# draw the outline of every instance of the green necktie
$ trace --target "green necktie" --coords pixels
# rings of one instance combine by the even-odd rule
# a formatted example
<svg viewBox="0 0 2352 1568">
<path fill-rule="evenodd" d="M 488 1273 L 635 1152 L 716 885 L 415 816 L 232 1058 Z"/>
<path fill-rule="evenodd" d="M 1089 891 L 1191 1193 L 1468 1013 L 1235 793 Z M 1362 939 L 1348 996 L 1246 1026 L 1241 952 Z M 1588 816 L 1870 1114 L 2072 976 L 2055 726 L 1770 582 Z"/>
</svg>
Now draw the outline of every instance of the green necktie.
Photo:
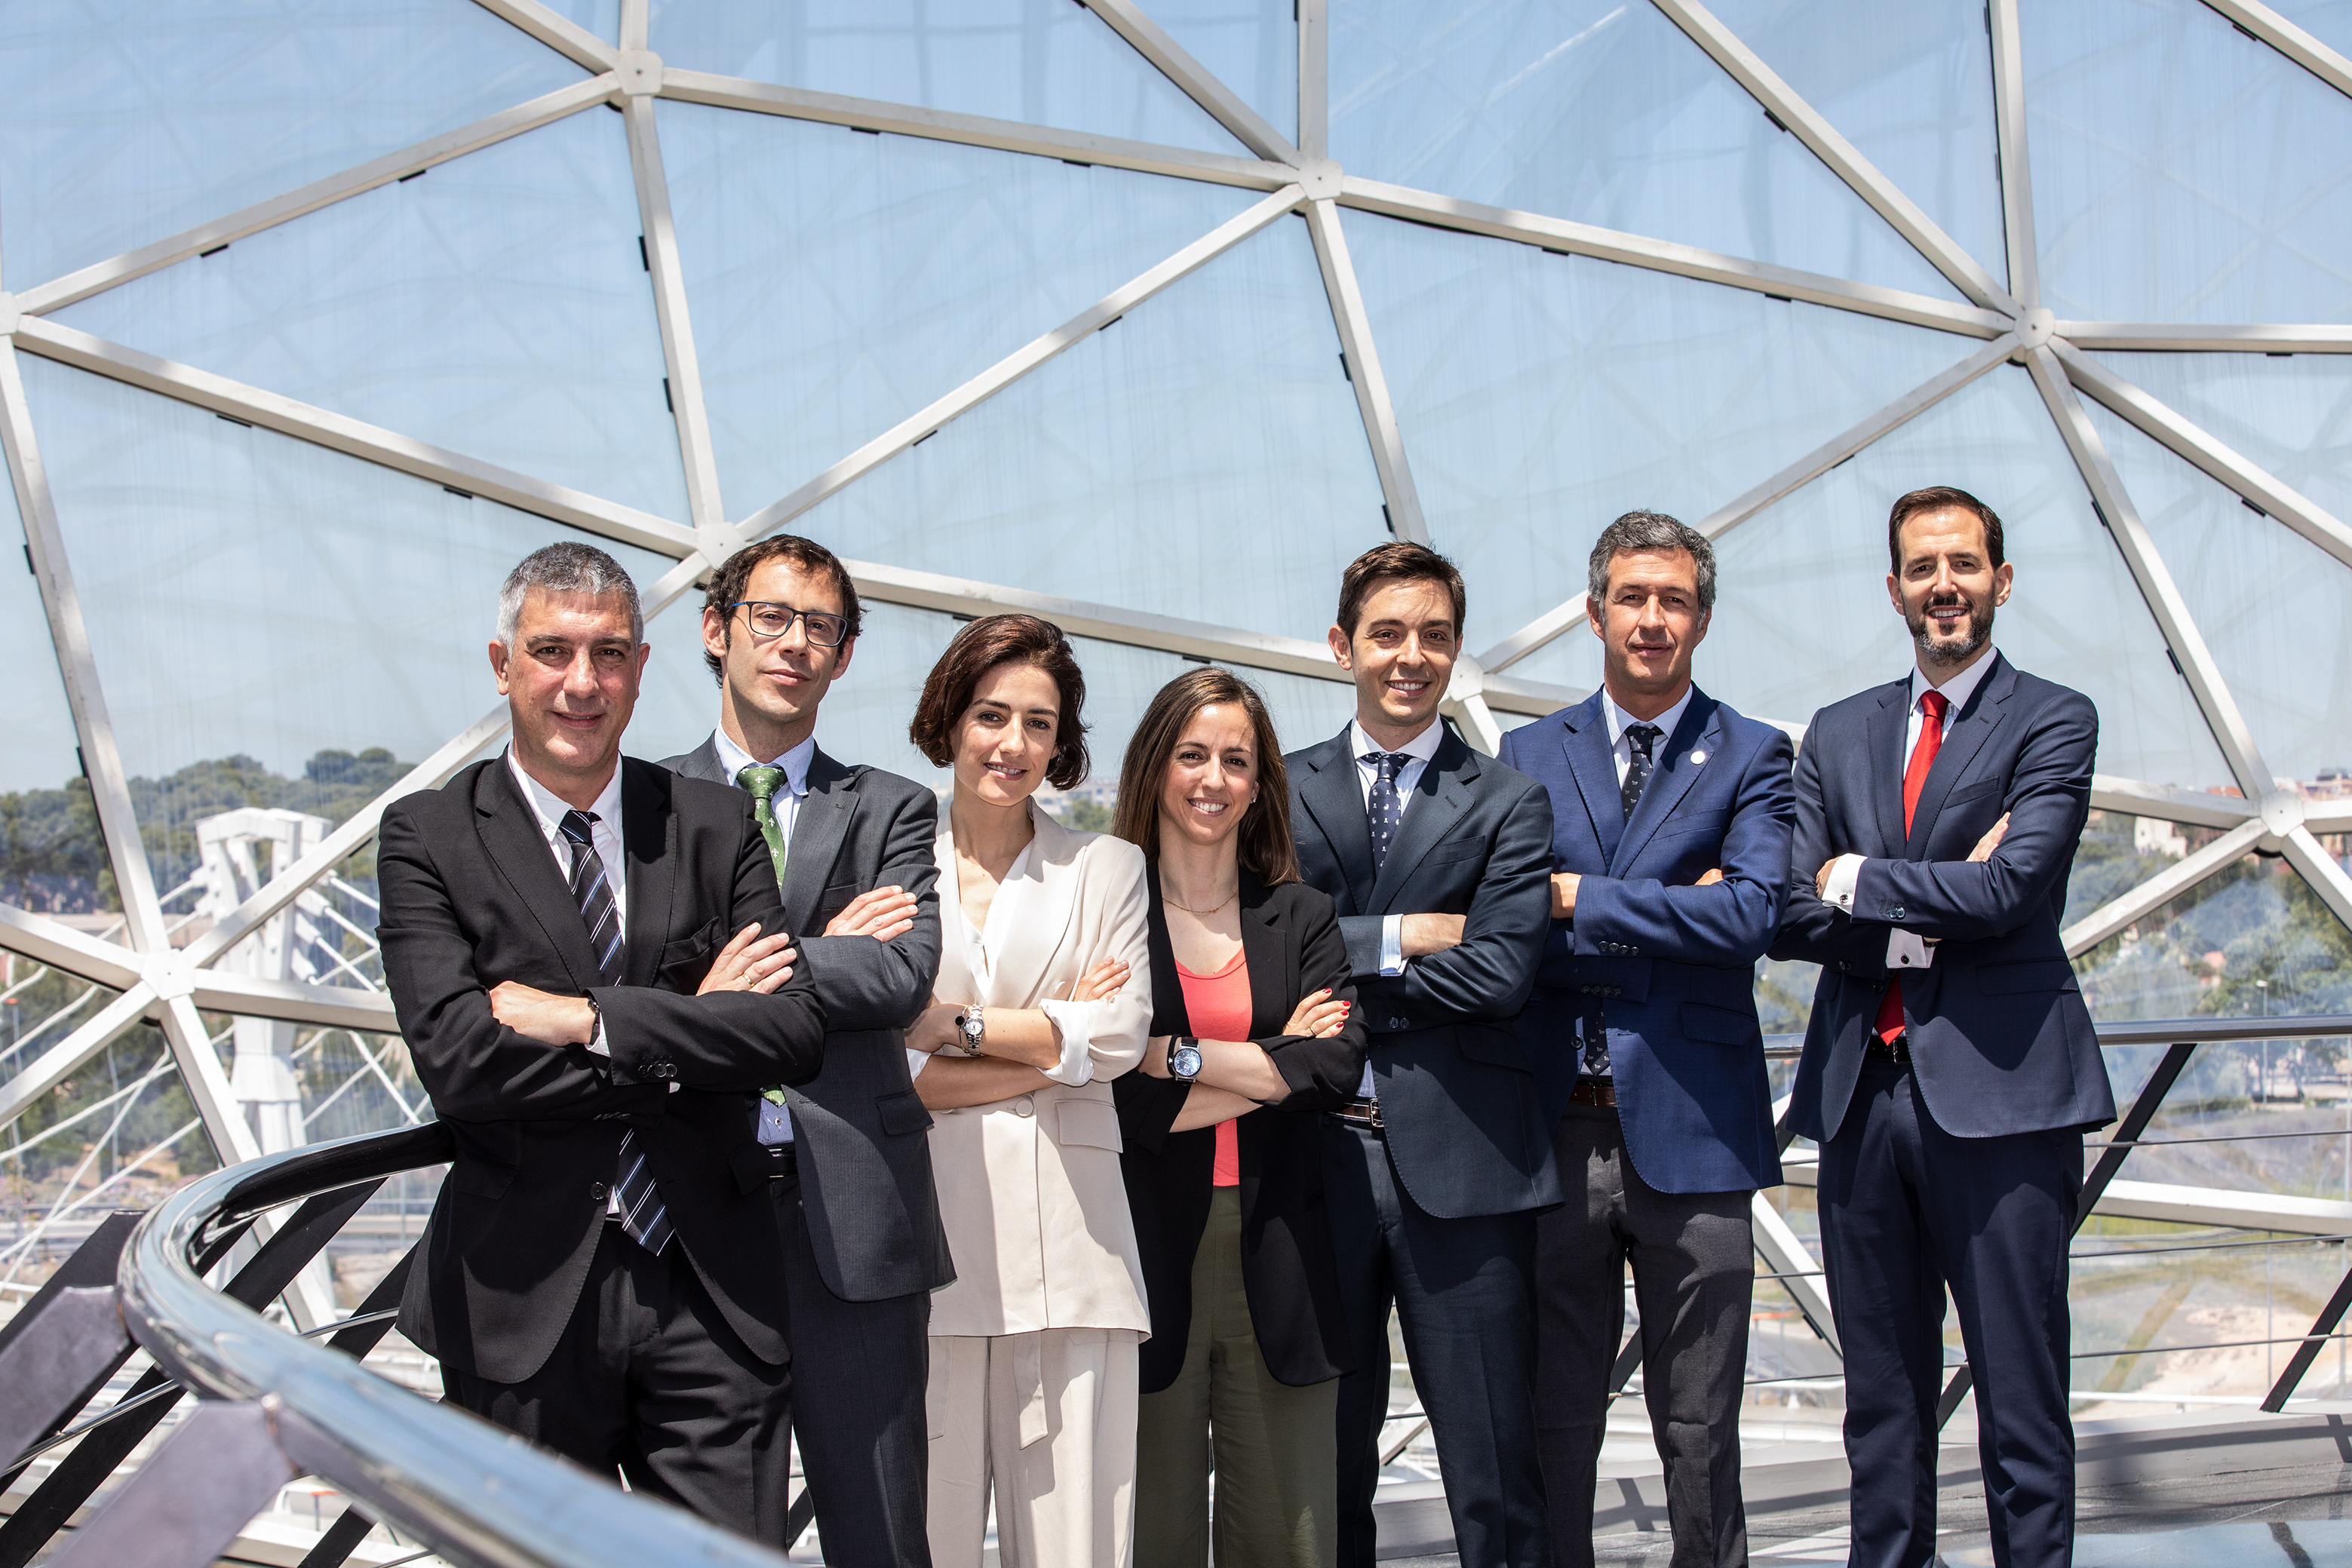
<svg viewBox="0 0 2352 1568">
<path fill-rule="evenodd" d="M 772 807 L 772 799 L 784 780 L 784 771 L 781 767 L 755 765 L 745 766 L 736 776 L 736 782 L 752 797 L 754 817 L 767 841 L 780 885 L 783 877 L 787 857 L 786 842 Z"/>
<path fill-rule="evenodd" d="M 753 764 L 741 768 L 736 777 L 736 783 L 752 797 L 754 817 L 766 839 L 780 885 L 783 876 L 786 861 L 786 842 L 772 807 L 772 798 L 784 780 L 784 770 L 778 767 Z M 781 1086 L 771 1086 L 762 1092 L 762 1097 L 779 1105 L 786 1103 Z"/>
</svg>

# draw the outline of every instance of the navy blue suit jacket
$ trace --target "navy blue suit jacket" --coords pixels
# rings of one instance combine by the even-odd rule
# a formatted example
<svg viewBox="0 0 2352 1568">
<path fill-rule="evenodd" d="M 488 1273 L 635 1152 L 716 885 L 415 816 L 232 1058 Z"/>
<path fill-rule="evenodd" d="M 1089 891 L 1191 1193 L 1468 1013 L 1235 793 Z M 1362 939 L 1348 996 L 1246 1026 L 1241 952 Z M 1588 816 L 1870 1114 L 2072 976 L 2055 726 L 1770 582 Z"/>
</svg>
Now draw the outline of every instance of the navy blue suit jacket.
<svg viewBox="0 0 2352 1568">
<path fill-rule="evenodd" d="M 2087 814 L 2099 720 L 2085 695 L 2018 670 L 1996 653 L 1992 668 L 1948 727 L 1906 835 L 1902 798 L 1908 678 L 1858 694 L 1816 715 L 1797 768 L 1798 821 L 1789 908 L 1773 956 L 1818 962 L 1822 969 L 1790 1113 L 1796 1132 L 1825 1143 L 1842 1125 L 1862 1066 L 1864 1045 L 1889 977 L 1885 948 L 1895 926 L 1941 939 L 1929 967 L 1905 973 L 1904 1003 L 1917 1083 L 1937 1124 L 1956 1136 L 1979 1137 L 2102 1124 L 2115 1117 L 2114 1101 L 2091 1019 L 2060 936 L 2068 875 Z M 1823 862 L 1844 852 L 1866 856 L 1850 917 L 1817 897 L 1813 879 Z M 2005 811 L 2011 824 L 1989 862 L 1969 862 L 1973 846 Z"/>
<path fill-rule="evenodd" d="M 1581 875 L 1573 920 L 1554 920 L 1535 988 L 1517 1028 L 1536 1071 L 1548 1127 L 1557 1123 L 1579 1072 L 1584 1030 L 1606 1028 L 1626 1152 L 1642 1178 L 1662 1192 L 1692 1193 L 1761 1188 L 1781 1182 L 1759 1022 L 1753 997 L 1754 967 L 1777 934 L 1785 904 L 1794 818 L 1790 741 L 1780 729 L 1746 717 L 1695 689 L 1630 821 L 1625 818 L 1601 694 L 1505 736 L 1500 758 L 1546 785 L 1553 806 L 1552 870 Z M 1725 880 L 1703 888 L 1692 885 L 1710 868 L 1721 868 Z"/>
<path fill-rule="evenodd" d="M 1559 1204 L 1561 1196 L 1531 1071 L 1512 1024 L 1532 986 L 1549 918 L 1550 803 L 1536 782 L 1475 753 L 1450 730 L 1414 785 L 1391 846 L 1374 875 L 1365 800 L 1347 733 L 1286 757 L 1302 879 L 1332 898 L 1348 956 L 1393 1165 L 1408 1194 L 1427 1213 L 1442 1218 L 1519 1212 Z M 1451 950 L 1411 960 L 1398 977 L 1379 975 L 1381 921 L 1389 914 L 1447 913 L 1465 915 L 1464 940 Z"/>
</svg>

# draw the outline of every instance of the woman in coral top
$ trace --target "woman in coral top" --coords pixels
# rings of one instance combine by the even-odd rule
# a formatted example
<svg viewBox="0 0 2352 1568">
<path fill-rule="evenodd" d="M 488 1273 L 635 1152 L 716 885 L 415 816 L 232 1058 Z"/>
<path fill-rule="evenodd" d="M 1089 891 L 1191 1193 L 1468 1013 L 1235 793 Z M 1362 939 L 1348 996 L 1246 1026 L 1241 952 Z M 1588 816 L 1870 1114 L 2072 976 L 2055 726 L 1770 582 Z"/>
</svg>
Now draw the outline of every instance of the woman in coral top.
<svg viewBox="0 0 2352 1568">
<path fill-rule="evenodd" d="M 1281 747 L 1261 698 L 1236 676 L 1213 666 L 1181 676 L 1159 692 L 1137 727 L 1123 765 L 1115 831 L 1145 852 L 1153 1036 L 1139 1071 L 1112 1083 L 1125 1144 L 1121 1165 L 1147 1288 L 1152 1337 L 1141 1347 L 1135 1525 L 1137 1568 L 1204 1568 L 1209 1560 L 1211 1457 L 1216 1475 L 1215 1563 L 1323 1568 L 1336 1560 L 1335 1400 L 1347 1340 L 1324 1199 L 1318 1112 L 1347 1103 L 1360 1081 L 1368 1039 L 1353 1012 L 1346 951 L 1329 898 L 1297 880 Z"/>
</svg>

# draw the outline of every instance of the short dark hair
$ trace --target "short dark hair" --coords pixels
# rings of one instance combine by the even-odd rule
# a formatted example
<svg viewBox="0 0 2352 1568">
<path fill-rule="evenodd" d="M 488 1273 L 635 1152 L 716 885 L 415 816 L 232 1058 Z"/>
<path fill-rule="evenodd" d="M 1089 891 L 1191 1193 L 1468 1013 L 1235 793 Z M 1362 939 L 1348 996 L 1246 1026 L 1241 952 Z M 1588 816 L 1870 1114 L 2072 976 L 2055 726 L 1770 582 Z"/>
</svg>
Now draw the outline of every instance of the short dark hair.
<svg viewBox="0 0 2352 1568">
<path fill-rule="evenodd" d="M 829 577 L 841 598 L 847 627 L 845 642 L 856 638 L 862 627 L 862 610 L 852 579 L 841 560 L 824 546 L 802 536 L 781 533 L 739 549 L 717 569 L 707 591 L 705 610 L 718 612 L 722 624 L 722 641 L 731 645 L 731 607 L 744 599 L 751 578 L 760 566 L 772 559 L 784 559 L 811 576 Z M 724 662 L 706 649 L 704 658 L 715 679 L 724 682 Z"/>
<path fill-rule="evenodd" d="M 1336 622 L 1344 633 L 1352 639 L 1366 598 L 1381 584 L 1394 580 L 1424 580 L 1441 583 L 1450 593 L 1456 633 L 1461 632 L 1465 611 L 1465 591 L 1461 574 L 1449 559 L 1425 545 L 1400 539 L 1368 550 L 1352 561 L 1343 573 Z"/>
<path fill-rule="evenodd" d="M 1955 507 L 1974 513 L 1982 524 L 1990 564 L 1996 569 L 2005 561 L 2002 523 L 1991 507 L 1969 492 L 1955 486 L 1935 486 L 1911 491 L 1899 497 L 1891 507 L 1888 527 L 1891 573 L 1900 577 L 1902 570 L 1901 528 L 1909 518 L 1925 512 Z"/>
<path fill-rule="evenodd" d="M 1187 726 L 1205 706 L 1236 705 L 1248 715 L 1258 756 L 1259 789 L 1238 828 L 1239 862 L 1269 885 L 1301 880 L 1290 821 L 1286 770 L 1276 728 L 1263 698 L 1251 685 L 1224 667 L 1209 666 L 1175 677 L 1154 695 L 1132 735 L 1123 758 L 1113 829 L 1115 835 L 1140 847 L 1150 861 L 1158 858 L 1160 836 L 1159 801 L 1168 766 Z"/>
<path fill-rule="evenodd" d="M 1045 780 L 1057 789 L 1072 789 L 1086 778 L 1090 765 L 1082 715 L 1086 683 L 1069 643 L 1058 627 L 1036 616 L 1012 612 L 973 620 L 960 630 L 928 675 L 908 729 L 910 741 L 935 767 L 952 764 L 955 729 L 984 675 L 1003 664 L 1024 664 L 1041 669 L 1055 681 L 1060 699 L 1055 752 Z"/>
<path fill-rule="evenodd" d="M 1663 513 L 1635 509 L 1619 517 L 1601 533 L 1590 554 L 1588 565 L 1588 597 L 1597 606 L 1604 601 L 1608 588 L 1609 571 L 1616 554 L 1631 551 L 1688 551 L 1696 562 L 1698 607 L 1702 612 L 1711 612 L 1716 597 L 1716 560 L 1711 541 L 1702 533 Z"/>
</svg>

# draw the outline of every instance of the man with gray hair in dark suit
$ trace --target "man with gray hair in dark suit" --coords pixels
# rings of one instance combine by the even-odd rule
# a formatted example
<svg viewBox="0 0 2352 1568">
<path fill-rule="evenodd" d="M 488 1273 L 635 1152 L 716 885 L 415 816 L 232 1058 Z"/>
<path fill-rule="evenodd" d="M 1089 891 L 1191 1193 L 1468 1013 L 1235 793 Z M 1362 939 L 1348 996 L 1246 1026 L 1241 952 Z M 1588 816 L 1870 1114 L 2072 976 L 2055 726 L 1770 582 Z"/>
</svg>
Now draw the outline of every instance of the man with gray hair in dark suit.
<svg viewBox="0 0 2352 1568">
<path fill-rule="evenodd" d="M 929 1117 L 912 1086 L 900 1031 L 929 1002 L 940 956 L 935 796 L 920 784 L 879 769 L 838 762 L 818 747 L 814 731 L 823 697 L 851 664 L 862 612 L 844 565 L 821 544 L 784 534 L 746 548 L 721 565 L 709 586 L 702 622 L 706 659 L 721 687 L 720 721 L 709 741 L 664 765 L 685 777 L 728 782 L 744 790 L 774 860 L 786 923 L 827 1009 L 826 1069 L 808 1082 L 767 1091 L 756 1135 L 731 1154 L 738 1183 L 769 1190 L 784 1252 L 794 1358 L 793 1425 L 828 1563 L 857 1568 L 926 1568 L 928 1294 L 954 1278 L 938 1212 L 928 1141 Z"/>
</svg>

